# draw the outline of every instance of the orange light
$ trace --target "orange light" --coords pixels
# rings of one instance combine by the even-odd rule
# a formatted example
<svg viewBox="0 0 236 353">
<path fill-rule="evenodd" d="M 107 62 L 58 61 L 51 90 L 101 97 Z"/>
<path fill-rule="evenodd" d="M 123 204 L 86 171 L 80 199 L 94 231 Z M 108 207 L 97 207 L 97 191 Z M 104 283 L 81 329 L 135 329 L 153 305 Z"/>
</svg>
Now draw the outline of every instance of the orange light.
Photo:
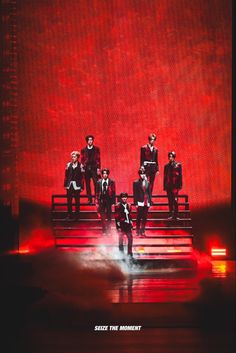
<svg viewBox="0 0 236 353">
<path fill-rule="evenodd" d="M 212 248 L 211 251 L 211 255 L 214 256 L 226 256 L 226 248 Z"/>
<path fill-rule="evenodd" d="M 212 261 L 212 272 L 214 277 L 220 277 L 225 278 L 227 275 L 227 262 L 225 260 L 221 261 L 217 260 L 213 260 L 215 261 Z"/>
<path fill-rule="evenodd" d="M 178 253 L 182 251 L 179 249 L 168 249 L 167 252 L 172 253 L 177 253 L 178 251 Z"/>
<path fill-rule="evenodd" d="M 20 248 L 22 249 L 14 250 L 7 252 L 7 253 L 12 255 L 19 254 L 28 254 L 32 252 L 33 251 L 27 248 Z"/>
<path fill-rule="evenodd" d="M 140 248 L 135 248 L 135 252 L 136 251 L 140 253 L 144 253 L 145 252 L 144 247 L 138 247 Z"/>
<path fill-rule="evenodd" d="M 18 252 L 20 254 L 26 254 L 30 252 L 30 250 L 28 249 L 19 249 Z"/>
</svg>

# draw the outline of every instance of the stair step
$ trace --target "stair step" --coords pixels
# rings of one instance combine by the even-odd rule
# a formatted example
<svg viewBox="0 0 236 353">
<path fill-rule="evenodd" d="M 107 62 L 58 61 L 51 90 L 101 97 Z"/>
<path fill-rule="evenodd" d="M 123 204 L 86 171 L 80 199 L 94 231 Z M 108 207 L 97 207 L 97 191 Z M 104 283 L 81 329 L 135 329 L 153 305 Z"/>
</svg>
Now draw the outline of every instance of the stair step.
<svg viewBox="0 0 236 353">
<path fill-rule="evenodd" d="M 77 223 L 86 222 L 100 222 L 100 219 L 98 218 L 81 218 L 77 220 L 75 219 L 56 218 L 55 218 L 51 220 L 54 222 L 79 222 Z M 173 220 L 165 218 L 147 218 L 147 221 L 154 222 L 169 222 L 167 223 L 173 222 Z M 184 221 L 184 222 L 189 221 L 191 221 L 191 218 L 180 218 L 182 219 L 175 220 L 175 222 L 179 222 Z M 136 222 L 136 218 L 133 218 L 133 221 Z M 113 219 L 112 217 L 112 221 L 115 221 L 114 217 Z"/>
<path fill-rule="evenodd" d="M 167 205 L 168 207 L 168 202 L 153 202 L 152 206 L 150 207 L 155 206 L 165 206 Z M 56 206 L 67 206 L 67 202 L 55 202 L 54 204 L 54 208 Z M 178 204 L 179 206 L 184 205 L 184 206 L 189 205 L 189 202 L 179 202 Z M 80 203 L 81 206 L 86 205 L 92 206 L 96 206 L 95 203 L 90 204 L 86 203 Z M 133 203 L 130 204 L 133 206 L 135 206 L 135 204 Z M 72 203 L 72 206 L 75 206 L 75 203 Z"/>
<path fill-rule="evenodd" d="M 80 236 L 84 237 L 91 236 L 103 236 L 102 230 L 89 230 L 81 229 L 79 230 L 65 230 L 67 231 L 62 230 L 54 231 L 54 235 L 57 236 Z M 165 230 L 160 230 L 156 231 L 150 230 L 146 230 L 146 236 L 149 237 L 159 237 L 164 236 L 169 237 L 173 237 L 173 235 L 182 237 L 186 237 L 192 235 L 192 232 L 184 230 L 171 230 L 168 232 Z M 116 230 L 115 230 L 111 232 L 111 236 L 115 236 L 117 237 L 118 235 Z M 133 236 L 136 236 L 136 232 L 134 230 L 133 232 Z"/>
<path fill-rule="evenodd" d="M 141 247 L 153 247 L 160 246 L 169 247 L 178 246 L 176 247 L 185 246 L 192 246 L 192 239 L 190 238 L 174 238 L 176 239 L 170 238 L 171 239 L 163 238 L 158 238 L 154 239 L 150 238 L 133 238 L 133 249 L 136 247 L 140 248 Z M 115 240 L 108 237 L 106 238 L 96 238 L 98 239 L 86 238 L 82 239 L 77 237 L 56 237 L 57 244 L 58 243 L 67 242 L 68 244 L 68 239 L 72 240 L 73 238 L 73 243 L 75 243 L 85 247 L 87 246 L 91 247 L 92 246 L 112 246 L 117 247 L 118 245 L 118 238 Z M 127 244 L 127 240 L 125 238 L 125 244 Z"/>
<path fill-rule="evenodd" d="M 171 220 L 168 220 L 169 215 L 169 211 L 158 210 L 149 210 L 148 215 L 148 220 L 155 220 L 166 221 L 171 222 Z M 88 210 L 84 211 L 80 211 L 80 221 L 95 220 L 99 220 L 99 218 L 97 212 L 93 210 Z M 51 216 L 53 222 L 60 221 L 66 221 L 66 218 L 68 214 L 67 210 L 63 210 L 65 211 L 52 211 Z M 180 210 L 178 215 L 181 221 L 191 221 L 191 215 L 189 210 Z M 133 213 L 132 211 L 132 216 L 133 220 L 137 218 L 137 213 L 135 210 Z M 114 220 L 114 212 L 112 212 L 112 220 Z M 73 220 L 68 220 L 68 222 L 75 222 L 74 218 Z"/>
<path fill-rule="evenodd" d="M 148 214 L 153 213 L 164 213 L 169 214 L 169 210 L 155 210 L 149 209 Z M 91 209 L 87 210 L 80 210 L 80 213 L 88 214 L 93 213 L 97 214 L 97 213 L 96 209 Z M 51 212 L 54 214 L 60 213 L 67 214 L 67 209 L 63 210 L 52 210 Z M 180 210 L 177 212 L 182 213 L 189 213 L 192 211 L 188 210 Z M 134 214 L 138 212 L 137 211 L 135 207 L 132 211 L 132 215 L 134 212 Z M 113 214 L 116 212 L 112 211 Z"/>
<path fill-rule="evenodd" d="M 158 254 L 148 253 L 137 253 L 133 254 L 134 261 L 135 260 L 183 260 L 192 261 L 190 260 L 196 261 L 195 257 L 194 257 L 193 253 L 185 253 L 181 252 L 183 253 L 178 253 L 177 257 L 175 254 L 171 253 Z M 72 250 L 78 252 L 83 252 L 84 256 L 88 255 L 90 261 L 91 259 L 91 251 L 93 251 L 94 252 L 93 257 L 93 261 L 104 261 L 104 258 L 100 256 L 100 254 L 99 253 L 96 260 L 96 256 L 95 258 L 97 252 L 96 249 L 90 249 L 89 251 L 85 252 L 83 248 L 78 247 L 69 245 L 58 245 L 57 247 L 61 250 Z M 112 258 L 111 261 L 114 261 L 114 258 Z M 107 257 L 106 260 L 108 260 Z"/>
<path fill-rule="evenodd" d="M 136 253 L 134 257 L 135 259 L 140 260 L 164 260 L 176 259 L 176 255 L 171 254 L 171 253 L 163 255 L 147 254 L 148 253 L 138 254 Z M 179 253 L 178 258 L 178 260 L 195 260 L 195 259 L 192 254 L 187 254 L 189 253 L 183 254 L 185 253 Z"/>
<path fill-rule="evenodd" d="M 188 259 L 192 260 L 193 246 L 193 238 L 191 222 L 191 213 L 189 209 L 188 195 L 179 195 L 179 219 L 175 221 L 168 219 L 169 215 L 169 208 L 167 194 L 162 195 L 153 195 L 153 204 L 149 209 L 146 227 L 146 237 L 137 237 L 135 233 L 136 227 L 133 230 L 133 251 L 135 258 L 139 261 L 171 259 L 176 260 L 176 258 Z M 65 219 L 68 213 L 67 206 L 67 199 L 66 195 L 53 195 L 52 200 L 52 207 L 51 211 L 53 228 L 55 236 L 55 247 L 62 249 L 74 249 L 80 251 L 97 254 L 99 259 L 99 255 L 98 248 L 110 254 L 113 249 L 112 256 L 118 253 L 118 235 L 115 224 L 114 215 L 114 205 L 112 209 L 113 216 L 111 230 L 109 236 L 103 236 L 102 232 L 101 221 L 98 215 L 95 203 L 89 204 L 86 199 L 88 195 L 81 195 L 81 207 L 79 220 L 69 220 Z M 130 195 L 130 202 L 133 206 L 132 213 L 134 225 L 136 225 L 137 214 L 137 210 L 133 202 L 133 195 Z M 126 248 L 127 246 L 127 240 L 124 235 L 124 242 Z"/>
<path fill-rule="evenodd" d="M 151 236 L 147 236 L 144 238 L 137 237 L 136 235 L 133 235 L 133 239 L 172 239 L 170 238 L 176 239 L 180 239 L 191 238 L 195 237 L 191 234 L 183 235 L 177 235 L 174 234 L 170 235 L 161 235 Z M 87 239 L 107 239 L 107 237 L 102 235 L 96 236 L 90 236 L 84 235 L 86 236 L 76 235 L 57 235 L 56 238 L 60 239 L 64 238 L 68 239 L 68 238 Z"/>
<path fill-rule="evenodd" d="M 150 227 L 152 226 L 148 227 L 148 226 L 144 229 L 149 230 L 192 230 L 192 228 L 191 226 L 187 226 L 177 227 L 179 226 L 173 227 Z M 102 230 L 102 227 L 90 227 L 86 229 L 87 228 L 75 227 L 54 227 L 54 230 L 58 231 L 67 230 L 92 230 L 90 231 L 97 230 Z M 116 230 L 116 228 L 114 227 L 112 227 L 111 230 Z M 136 230 L 136 227 L 134 227 L 133 230 Z"/>
<path fill-rule="evenodd" d="M 143 243 L 137 244 L 139 243 L 134 243 L 133 245 L 133 249 L 135 252 L 135 248 L 143 248 L 148 247 L 153 248 L 160 247 L 171 248 L 175 247 L 173 248 L 179 247 L 177 248 L 184 247 L 191 247 L 192 244 L 191 243 L 185 244 L 180 244 L 182 243 L 177 244 L 171 243 L 173 244 L 149 244 Z M 99 244 L 101 243 L 94 244 L 96 243 L 91 244 L 85 243 L 79 243 L 73 242 L 73 245 L 75 245 L 79 247 L 85 247 L 83 248 L 90 247 L 111 247 L 118 248 L 118 243 L 114 244 L 115 243 L 105 243 Z M 178 249 L 177 249 L 173 249 L 173 253 L 176 250 L 177 253 L 178 251 Z M 60 244 L 64 244 L 64 242 L 57 242 L 57 244 L 60 243 Z"/>
<path fill-rule="evenodd" d="M 155 221 L 172 222 L 172 220 L 168 219 L 169 215 L 169 212 L 166 212 L 166 214 L 157 213 L 153 213 L 149 212 L 148 215 L 148 221 Z M 58 212 L 57 214 L 53 213 L 51 218 L 52 222 L 58 222 L 56 221 L 66 222 L 64 221 L 72 222 L 76 222 L 77 220 L 72 218 L 72 219 L 67 220 L 67 212 Z M 91 213 L 93 212 L 87 213 L 82 213 L 81 211 L 80 216 L 81 218 L 77 221 L 82 222 L 84 222 L 89 221 L 87 222 L 95 221 L 99 221 L 100 219 L 97 214 L 98 213 Z M 190 223 L 191 219 L 190 214 L 187 214 L 179 213 L 177 222 L 185 221 L 189 221 Z M 132 213 L 132 217 L 133 221 L 135 221 L 137 217 L 137 213 Z M 112 216 L 112 221 L 115 221 L 114 214 Z"/>
<path fill-rule="evenodd" d="M 67 195 L 65 194 L 53 194 L 52 197 L 53 201 L 56 198 L 62 198 L 66 199 L 67 197 Z M 153 199 L 158 198 L 167 198 L 167 194 L 166 193 L 164 194 L 153 194 L 152 197 Z M 186 194 L 179 194 L 178 197 L 181 198 L 188 198 L 188 195 Z M 88 199 L 88 195 L 86 194 L 81 194 L 80 197 L 82 199 Z M 128 197 L 130 199 L 134 198 L 133 197 L 133 194 L 129 194 Z M 93 200 L 95 197 L 95 195 L 93 194 L 91 196 Z M 119 197 L 119 195 L 116 195 L 116 199 L 120 198 Z"/>
<path fill-rule="evenodd" d="M 137 255 L 142 256 L 146 254 L 151 255 L 159 255 L 163 254 L 168 255 L 174 255 L 176 256 L 186 254 L 191 254 L 193 250 L 192 247 L 186 246 L 168 246 L 170 247 L 164 246 L 157 246 L 153 247 L 147 246 L 143 246 L 141 250 L 139 248 L 142 246 L 134 246 L 133 249 L 133 253 L 134 255 L 139 254 Z M 89 251 L 91 250 L 94 251 L 99 249 L 100 247 L 104 252 L 107 248 L 109 254 L 112 249 L 117 250 L 118 250 L 118 245 L 110 245 L 112 244 L 106 245 L 88 245 L 74 244 L 60 243 L 56 242 L 56 247 L 76 247 L 81 249 L 85 249 Z"/>
</svg>

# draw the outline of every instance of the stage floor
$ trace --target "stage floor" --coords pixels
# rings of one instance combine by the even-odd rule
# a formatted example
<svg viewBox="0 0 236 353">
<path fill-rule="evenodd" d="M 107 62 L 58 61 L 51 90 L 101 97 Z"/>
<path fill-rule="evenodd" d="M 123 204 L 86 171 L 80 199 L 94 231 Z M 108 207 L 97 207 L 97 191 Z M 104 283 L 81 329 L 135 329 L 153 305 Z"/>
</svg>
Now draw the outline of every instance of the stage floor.
<svg viewBox="0 0 236 353">
<path fill-rule="evenodd" d="M 211 283 L 213 286 L 217 283 L 224 287 L 224 282 L 235 279 L 235 263 L 232 261 L 212 261 L 209 268 L 195 270 L 170 267 L 168 268 L 149 269 L 133 268 L 131 273 L 122 281 L 118 283 L 114 283 L 108 290 L 110 300 L 114 303 L 156 303 L 181 302 L 179 303 L 190 302 L 196 300 L 200 297 L 203 291 L 202 283 L 207 282 Z"/>
<path fill-rule="evenodd" d="M 124 262 L 121 267 L 119 263 L 106 261 L 98 267 L 96 263 L 92 261 L 85 263 L 75 253 L 49 252 L 18 257 L 1 258 L 1 264 L 6 263 L 5 271 L 1 265 L 1 317 L 4 322 L 4 341 L 10 349 L 3 352 L 45 353 L 109 352 L 159 352 L 168 353 L 172 352 L 189 353 L 233 353 L 235 349 L 235 261 L 210 261 L 206 256 L 199 257 L 197 270 L 169 268 L 144 269 L 138 266 L 130 268 Z M 140 331 L 96 331 L 95 326 L 110 326 L 112 325 L 142 326 Z"/>
</svg>

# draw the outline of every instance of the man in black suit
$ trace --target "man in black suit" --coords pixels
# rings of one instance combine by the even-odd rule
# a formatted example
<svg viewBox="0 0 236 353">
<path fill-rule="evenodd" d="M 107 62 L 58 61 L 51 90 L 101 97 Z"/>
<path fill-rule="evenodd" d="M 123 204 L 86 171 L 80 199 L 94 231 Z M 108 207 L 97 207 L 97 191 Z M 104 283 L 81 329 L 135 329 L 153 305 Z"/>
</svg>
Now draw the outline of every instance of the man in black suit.
<svg viewBox="0 0 236 353">
<path fill-rule="evenodd" d="M 92 203 L 91 188 L 91 184 L 90 186 L 91 179 L 93 180 L 94 188 L 94 194 L 96 190 L 96 184 L 98 180 L 100 177 L 100 168 L 101 162 L 100 155 L 100 151 L 99 147 L 95 146 L 94 145 L 94 136 L 92 135 L 87 135 L 86 138 L 87 146 L 81 150 L 81 163 L 84 173 L 85 171 L 86 192 L 88 197 L 88 201 L 90 205 Z"/>
<path fill-rule="evenodd" d="M 75 199 L 76 210 L 75 214 L 76 218 L 79 218 L 80 206 L 80 193 L 83 189 L 84 188 L 84 184 L 83 175 L 81 171 L 81 165 L 79 162 L 79 158 L 80 154 L 78 151 L 75 151 L 71 152 L 71 162 L 67 163 L 65 171 L 64 186 L 67 191 L 67 198 L 68 214 L 67 218 L 69 219 L 73 217 L 72 210 L 72 202 L 73 196 Z"/>
<path fill-rule="evenodd" d="M 133 186 L 134 204 L 136 205 L 137 209 L 136 233 L 137 236 L 141 236 L 140 235 L 145 237 L 145 229 L 148 211 L 152 203 L 151 198 L 150 183 L 147 179 L 146 175 L 143 168 L 139 168 L 141 169 L 138 172 L 139 176 L 139 180 L 134 181 Z M 141 225 L 141 230 L 140 227 L 140 223 Z"/>
<path fill-rule="evenodd" d="M 115 186 L 115 182 L 109 178 L 110 171 L 106 168 L 105 168 L 101 170 L 102 178 L 103 179 L 98 180 L 96 186 L 96 204 L 98 213 L 100 217 L 102 223 L 102 227 L 103 235 L 107 235 L 111 228 L 112 206 L 115 202 L 116 191 Z"/>
<path fill-rule="evenodd" d="M 168 153 L 168 155 L 169 163 L 164 166 L 164 189 L 167 193 L 169 206 L 170 217 L 168 219 L 176 220 L 177 219 L 178 211 L 178 195 L 179 191 L 182 187 L 182 167 L 180 163 L 175 161 L 176 156 L 176 152 L 172 151 Z"/>
<path fill-rule="evenodd" d="M 140 156 L 140 165 L 144 167 L 146 172 L 146 175 L 150 183 L 150 188 L 151 194 L 153 189 L 156 174 L 159 174 L 158 155 L 158 151 L 154 144 L 156 140 L 156 135 L 153 133 L 148 136 L 148 144 L 145 145 L 141 147 Z"/>
<path fill-rule="evenodd" d="M 119 250 L 124 253 L 124 246 L 123 244 L 124 240 L 124 236 L 125 234 L 128 240 L 128 256 L 132 257 L 132 242 L 133 244 L 132 228 L 133 228 L 131 212 L 132 212 L 132 207 L 130 203 L 127 203 L 128 194 L 126 192 L 122 192 L 120 195 L 120 202 L 118 202 L 115 206 L 115 215 L 116 227 L 118 231 L 119 237 Z"/>
</svg>

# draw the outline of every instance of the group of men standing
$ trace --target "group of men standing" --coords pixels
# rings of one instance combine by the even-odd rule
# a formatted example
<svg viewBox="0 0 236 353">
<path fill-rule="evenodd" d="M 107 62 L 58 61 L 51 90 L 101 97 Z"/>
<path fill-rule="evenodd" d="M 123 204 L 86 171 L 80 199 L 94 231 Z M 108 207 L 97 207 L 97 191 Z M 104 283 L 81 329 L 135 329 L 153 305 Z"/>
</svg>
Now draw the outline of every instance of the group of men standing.
<svg viewBox="0 0 236 353">
<path fill-rule="evenodd" d="M 126 234 L 128 241 L 128 254 L 132 257 L 132 243 L 133 239 L 132 234 L 133 225 L 132 218 L 132 208 L 131 204 L 127 202 L 128 196 L 127 192 L 122 192 L 119 196 L 120 201 L 116 204 L 116 192 L 115 181 L 109 178 L 110 171 L 106 168 L 101 169 L 100 148 L 94 145 L 94 136 L 88 135 L 86 138 L 87 146 L 81 150 L 81 163 L 79 162 L 80 152 L 76 151 L 71 152 L 71 161 L 66 165 L 64 185 L 67 191 L 68 214 L 68 218 L 73 218 L 72 207 L 72 199 L 75 198 L 75 217 L 79 219 L 80 203 L 80 194 L 84 189 L 84 179 L 86 186 L 86 191 L 88 198 L 88 203 L 92 205 L 91 179 L 93 181 L 95 196 L 95 202 L 98 214 L 101 220 L 103 233 L 105 235 L 109 235 L 111 227 L 112 207 L 115 203 L 115 215 L 116 227 L 119 233 L 119 249 L 123 252 L 123 239 Z M 139 178 L 133 182 L 133 193 L 134 203 L 137 209 L 136 228 L 136 235 L 145 237 L 145 227 L 149 208 L 152 204 L 152 193 L 156 174 L 159 174 L 158 155 L 158 151 L 154 144 L 157 136 L 153 133 L 148 136 L 148 143 L 141 147 L 140 154 L 140 167 L 138 171 Z M 178 209 L 178 193 L 182 186 L 182 167 L 180 163 L 175 161 L 176 153 L 172 151 L 168 153 L 169 162 L 164 167 L 164 189 L 167 193 L 170 215 L 169 219 L 177 219 Z"/>
</svg>

